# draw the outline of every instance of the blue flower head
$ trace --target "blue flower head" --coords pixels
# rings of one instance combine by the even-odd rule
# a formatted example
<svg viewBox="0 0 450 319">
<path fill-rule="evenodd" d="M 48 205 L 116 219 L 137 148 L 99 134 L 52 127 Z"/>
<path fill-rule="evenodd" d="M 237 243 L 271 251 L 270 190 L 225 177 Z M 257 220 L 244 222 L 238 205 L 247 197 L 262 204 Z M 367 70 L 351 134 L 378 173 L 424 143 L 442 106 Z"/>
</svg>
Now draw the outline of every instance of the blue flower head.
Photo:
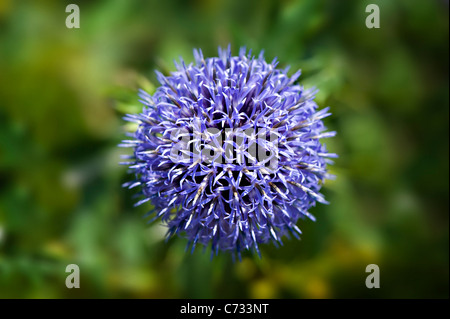
<svg viewBox="0 0 450 319">
<path fill-rule="evenodd" d="M 177 70 L 167 77 L 157 72 L 159 86 L 153 96 L 142 90 L 139 95 L 144 106 L 142 113 L 125 116 L 126 120 L 138 123 L 138 128 L 132 135 L 132 140 L 123 141 L 122 146 L 132 147 L 134 151 L 130 167 L 137 179 L 124 185 L 129 188 L 140 187 L 142 198 L 138 205 L 150 200 L 154 207 L 150 213 L 167 225 L 169 238 L 176 234 L 186 236 L 193 251 L 197 244 L 211 245 L 212 255 L 222 251 L 236 252 L 240 258 L 241 250 L 254 250 L 260 255 L 258 245 L 267 242 L 281 243 L 281 237 L 291 234 L 297 237 L 301 232 L 296 224 L 299 218 L 315 219 L 308 211 L 316 202 L 327 203 L 319 191 L 324 180 L 330 177 L 325 167 L 336 154 L 329 153 L 319 139 L 334 136 L 334 132 L 326 132 L 322 119 L 330 114 L 327 108 L 318 111 L 314 98 L 315 92 L 296 84 L 300 71 L 291 76 L 286 75 L 288 70 L 278 69 L 276 59 L 269 63 L 264 60 L 262 52 L 257 59 L 242 47 L 238 56 L 231 56 L 231 50 L 219 49 L 219 57 L 204 59 L 201 50 L 194 50 L 195 63 L 187 65 L 182 61 L 175 66 Z"/>
</svg>

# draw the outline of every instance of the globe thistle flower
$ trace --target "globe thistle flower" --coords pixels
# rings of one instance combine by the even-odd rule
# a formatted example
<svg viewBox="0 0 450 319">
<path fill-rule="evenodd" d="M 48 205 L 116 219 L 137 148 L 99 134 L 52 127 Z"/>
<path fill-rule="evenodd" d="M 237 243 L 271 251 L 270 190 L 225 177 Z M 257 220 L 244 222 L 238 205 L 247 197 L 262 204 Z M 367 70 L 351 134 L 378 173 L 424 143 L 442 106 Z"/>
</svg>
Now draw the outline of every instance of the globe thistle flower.
<svg viewBox="0 0 450 319">
<path fill-rule="evenodd" d="M 219 49 L 219 57 L 204 59 L 201 50 L 194 50 L 195 63 L 187 65 L 182 61 L 176 65 L 176 71 L 167 77 L 157 72 L 160 85 L 152 96 L 141 89 L 139 95 L 144 106 L 142 113 L 126 115 L 125 119 L 139 124 L 137 130 L 120 146 L 133 147 L 134 153 L 129 164 L 137 179 L 124 185 L 129 188 L 140 187 L 142 198 L 137 205 L 150 201 L 154 207 L 149 214 L 154 214 L 154 219 L 160 218 L 168 227 L 167 238 L 177 234 L 187 237 L 193 251 L 197 244 L 210 245 L 212 254 L 222 251 L 231 251 L 239 254 L 244 250 L 254 250 L 260 255 L 258 244 L 271 242 L 280 244 L 283 236 L 293 235 L 298 238 L 301 232 L 296 224 L 299 218 L 315 219 L 308 211 L 316 202 L 327 203 L 319 191 L 324 180 L 329 177 L 326 166 L 336 154 L 329 153 L 319 139 L 334 136 L 335 132 L 326 132 L 322 119 L 330 114 L 327 107 L 319 111 L 314 99 L 315 91 L 307 90 L 296 84 L 300 71 L 291 76 L 287 75 L 288 69 L 278 69 L 276 58 L 270 64 L 265 61 L 262 52 L 257 59 L 242 47 L 238 56 L 232 56 L 229 46 L 227 50 Z"/>
</svg>

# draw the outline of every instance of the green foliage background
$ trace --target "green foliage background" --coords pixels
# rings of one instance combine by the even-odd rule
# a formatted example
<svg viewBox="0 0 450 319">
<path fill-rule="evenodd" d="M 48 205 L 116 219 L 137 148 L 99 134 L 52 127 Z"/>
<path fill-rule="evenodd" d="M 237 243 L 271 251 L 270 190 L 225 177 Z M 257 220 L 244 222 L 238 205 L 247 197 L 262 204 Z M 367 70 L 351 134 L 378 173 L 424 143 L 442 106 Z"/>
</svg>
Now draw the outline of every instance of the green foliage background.
<svg viewBox="0 0 450 319">
<path fill-rule="evenodd" d="M 267 1 L 139 1 L 24 1 L 0 0 L 0 298 L 185 298 L 223 298 L 227 297 L 270 298 L 389 298 L 448 297 L 449 269 L 448 170 L 449 158 L 448 1 L 373 0 L 367 1 Z M 122 117 L 123 113 L 139 111 L 135 92 L 139 86 L 151 89 L 156 82 L 154 68 L 168 72 L 174 69 L 172 61 L 180 56 L 192 62 L 192 49 L 199 46 L 207 57 L 216 55 L 217 46 L 230 44 L 235 55 L 242 44 L 256 52 L 264 48 L 266 59 L 280 58 L 281 65 L 303 70 L 301 84 L 320 88 L 317 101 L 321 107 L 330 106 L 334 115 L 325 121 L 329 128 L 338 131 L 338 136 L 326 141 L 330 150 L 341 154 L 331 170 L 338 178 L 325 184 L 324 192 L 331 205 L 320 205 L 310 210 L 319 221 L 299 221 L 303 234 L 302 241 L 286 241 L 283 248 L 263 247 L 263 259 L 246 254 L 241 263 L 233 263 L 225 253 L 210 262 L 208 253 L 198 250 L 192 255 L 184 253 L 185 240 L 178 238 L 163 244 L 164 229 L 156 223 L 148 226 L 142 218 L 146 208 L 133 208 L 132 191 L 122 189 L 121 184 L 129 179 L 126 168 L 118 165 L 123 150 L 116 147 L 127 129 Z M 72 263 L 79 264 L 81 271 L 81 289 L 65 288 L 65 266 Z M 381 268 L 381 289 L 365 288 L 365 266 L 374 263 Z M 81 12 L 81 29 L 67 29 L 65 7 L 71 2 L 79 4 Z M 381 12 L 381 29 L 367 29 L 365 6 L 370 3 L 378 4 Z"/>
</svg>

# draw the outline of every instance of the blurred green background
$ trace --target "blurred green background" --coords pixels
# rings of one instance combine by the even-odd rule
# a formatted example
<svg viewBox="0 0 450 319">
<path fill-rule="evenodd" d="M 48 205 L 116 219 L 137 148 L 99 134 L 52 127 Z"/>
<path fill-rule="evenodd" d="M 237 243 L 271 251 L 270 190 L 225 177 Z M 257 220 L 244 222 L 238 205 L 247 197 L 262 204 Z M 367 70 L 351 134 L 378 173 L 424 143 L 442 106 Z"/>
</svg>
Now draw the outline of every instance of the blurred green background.
<svg viewBox="0 0 450 319">
<path fill-rule="evenodd" d="M 375 0 L 365 1 L 205 1 L 118 1 L 24 1 L 0 0 L 0 298 L 234 298 L 411 298 L 448 297 L 449 269 L 449 158 L 448 1 Z M 121 117 L 125 111 L 138 111 L 136 92 L 138 87 L 150 88 L 156 84 L 154 68 L 167 72 L 174 70 L 172 60 L 181 56 L 190 63 L 193 48 L 202 48 L 205 56 L 216 56 L 218 47 L 230 44 L 235 55 L 242 44 L 256 52 L 264 48 L 267 60 L 278 57 L 282 66 L 292 65 L 291 72 L 302 68 L 301 84 L 321 89 L 316 100 L 321 107 L 330 106 L 334 115 L 324 122 L 339 135 L 326 141 L 329 149 L 341 155 L 330 171 L 338 176 L 336 180 L 327 182 L 323 191 L 331 204 L 314 207 L 311 211 L 318 221 L 299 221 L 303 239 L 286 241 L 284 248 L 262 247 L 262 259 L 246 254 L 241 263 L 233 263 L 229 255 L 223 254 L 212 260 L 199 249 L 192 255 L 184 253 L 185 239 L 178 238 L 163 243 L 164 228 L 157 223 L 147 225 L 142 217 L 147 207 L 133 208 L 133 191 L 122 189 L 121 184 L 131 178 L 118 162 L 125 151 L 117 147 L 127 127 Z M 72 2 L 78 4 L 81 12 L 81 29 L 67 29 L 65 6 Z M 365 27 L 366 7 L 370 2 L 380 6 L 381 29 L 369 29 Z M 81 289 L 67 289 L 65 267 L 73 263 L 80 265 Z M 381 289 L 366 289 L 365 266 L 379 264 Z"/>
</svg>

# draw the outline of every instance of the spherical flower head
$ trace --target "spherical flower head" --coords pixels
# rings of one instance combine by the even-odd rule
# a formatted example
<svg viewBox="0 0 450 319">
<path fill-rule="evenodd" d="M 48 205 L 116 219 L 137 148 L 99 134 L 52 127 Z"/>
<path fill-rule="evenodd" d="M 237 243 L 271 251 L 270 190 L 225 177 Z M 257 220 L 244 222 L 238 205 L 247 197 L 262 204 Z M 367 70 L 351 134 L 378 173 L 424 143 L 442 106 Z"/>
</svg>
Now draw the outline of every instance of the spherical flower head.
<svg viewBox="0 0 450 319">
<path fill-rule="evenodd" d="M 230 48 L 223 50 L 219 48 L 219 57 L 204 59 L 201 50 L 194 50 L 195 63 L 187 65 L 182 61 L 176 64 L 176 71 L 166 77 L 157 72 L 159 86 L 153 96 L 142 90 L 139 95 L 144 106 L 141 114 L 125 116 L 127 120 L 140 124 L 130 140 L 123 141 L 122 146 L 133 147 L 134 154 L 130 167 L 137 179 L 125 184 L 129 188 L 140 187 L 142 198 L 138 205 L 150 200 L 154 207 L 150 213 L 168 226 L 167 238 L 177 234 L 187 237 L 193 251 L 197 244 L 211 245 L 212 256 L 220 251 L 231 251 L 239 254 L 244 250 L 254 250 L 260 255 L 258 245 L 269 242 L 280 243 L 283 236 L 302 234 L 296 224 L 299 218 L 315 219 L 308 211 L 316 202 L 327 203 L 319 192 L 323 180 L 329 177 L 326 166 L 336 154 L 328 153 L 320 138 L 333 136 L 335 132 L 326 132 L 322 119 L 329 115 L 327 108 L 319 111 L 317 104 L 313 101 L 315 92 L 296 84 L 300 71 L 291 76 L 287 75 L 288 69 L 278 69 L 276 59 L 267 64 L 262 53 L 256 59 L 242 47 L 238 56 L 232 56 Z"/>
</svg>

